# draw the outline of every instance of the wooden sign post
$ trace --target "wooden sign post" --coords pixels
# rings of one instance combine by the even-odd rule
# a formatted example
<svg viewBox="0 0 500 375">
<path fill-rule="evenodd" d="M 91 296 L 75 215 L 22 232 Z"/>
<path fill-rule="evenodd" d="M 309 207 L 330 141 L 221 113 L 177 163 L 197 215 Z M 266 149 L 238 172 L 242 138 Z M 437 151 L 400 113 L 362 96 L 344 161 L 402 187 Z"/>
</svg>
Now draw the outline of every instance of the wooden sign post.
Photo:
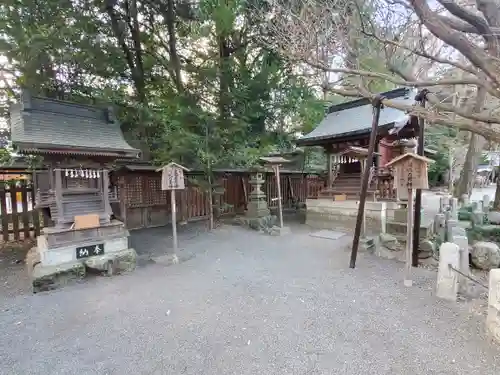
<svg viewBox="0 0 500 375">
<path fill-rule="evenodd" d="M 407 218 L 407 237 L 405 259 L 406 260 L 404 285 L 409 287 L 412 286 L 412 279 L 411 275 L 412 263 L 413 235 L 413 220 L 414 216 L 413 199 L 413 189 L 428 189 L 428 172 L 427 170 L 428 164 L 435 162 L 423 156 L 420 156 L 414 153 L 406 153 L 394 159 L 385 166 L 394 168 L 394 183 L 400 197 L 403 192 L 408 195 Z"/>
<path fill-rule="evenodd" d="M 157 172 L 161 171 L 162 175 L 161 186 L 162 190 L 170 190 L 171 198 L 171 213 L 172 223 L 173 243 L 174 255 L 177 251 L 178 247 L 177 233 L 176 212 L 176 198 L 175 194 L 176 190 L 181 190 L 185 189 L 184 175 L 184 171 L 190 171 L 187 168 L 177 163 L 172 162 L 156 170 Z"/>
</svg>

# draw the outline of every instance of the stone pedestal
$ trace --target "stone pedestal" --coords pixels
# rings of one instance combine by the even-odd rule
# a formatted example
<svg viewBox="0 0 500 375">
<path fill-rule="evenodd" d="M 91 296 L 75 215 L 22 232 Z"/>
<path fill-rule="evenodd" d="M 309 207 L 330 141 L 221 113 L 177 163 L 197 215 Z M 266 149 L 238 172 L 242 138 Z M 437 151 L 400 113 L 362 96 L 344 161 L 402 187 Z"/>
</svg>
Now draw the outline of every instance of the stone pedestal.
<svg viewBox="0 0 500 375">
<path fill-rule="evenodd" d="M 356 225 L 357 214 L 359 207 L 359 201 L 350 200 L 342 201 L 334 201 L 330 199 L 323 199 L 307 199 L 306 204 L 307 208 L 306 217 L 306 225 L 314 228 L 321 229 L 340 230 L 348 232 L 353 232 Z M 373 233 L 377 235 L 386 231 L 386 217 L 387 211 L 386 202 L 365 202 L 365 215 L 367 234 Z"/>
<path fill-rule="evenodd" d="M 122 222 L 116 220 L 96 228 L 77 229 L 44 228 L 42 233 L 37 239 L 37 246 L 30 251 L 26 261 L 35 292 L 53 287 L 61 283 L 62 279 L 85 277 L 86 267 L 106 272 L 109 276 L 121 271 L 134 270 L 136 262 L 136 251 L 129 247 L 128 240 L 129 233 Z"/>
<path fill-rule="evenodd" d="M 404 208 L 400 202 L 399 208 L 394 209 L 392 219 L 387 221 L 387 233 L 393 235 L 400 241 L 405 243 L 407 236 L 407 231 L 408 213 L 406 203 Z M 431 225 L 427 223 L 427 224 L 421 221 L 420 230 L 420 239 L 423 240 L 430 237 L 432 230 Z"/>
</svg>

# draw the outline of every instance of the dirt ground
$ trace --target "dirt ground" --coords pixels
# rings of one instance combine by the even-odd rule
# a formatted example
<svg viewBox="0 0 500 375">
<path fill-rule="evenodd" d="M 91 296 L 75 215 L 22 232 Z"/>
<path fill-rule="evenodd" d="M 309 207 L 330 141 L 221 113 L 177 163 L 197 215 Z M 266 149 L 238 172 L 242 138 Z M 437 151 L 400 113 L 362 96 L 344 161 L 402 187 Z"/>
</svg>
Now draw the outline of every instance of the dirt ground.
<svg viewBox="0 0 500 375">
<path fill-rule="evenodd" d="M 34 241 L 28 241 L 24 242 L 16 242 L 4 243 L 0 245 L 0 298 L 15 296 L 20 294 L 31 293 L 31 290 L 24 262 L 25 257 L 30 248 L 34 245 Z"/>
</svg>

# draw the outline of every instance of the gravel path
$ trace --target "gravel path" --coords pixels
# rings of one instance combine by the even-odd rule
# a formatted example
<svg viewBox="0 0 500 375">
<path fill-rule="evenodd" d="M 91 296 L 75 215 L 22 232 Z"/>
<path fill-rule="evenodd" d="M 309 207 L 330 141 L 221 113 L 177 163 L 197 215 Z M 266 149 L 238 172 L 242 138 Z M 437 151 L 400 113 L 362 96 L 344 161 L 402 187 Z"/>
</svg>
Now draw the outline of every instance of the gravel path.
<svg viewBox="0 0 500 375">
<path fill-rule="evenodd" d="M 471 313 L 467 304 L 450 304 L 438 301 L 431 295 L 436 273 L 417 269 L 416 286 L 407 290 L 402 284 L 402 265 L 360 254 L 356 270 L 348 269 L 347 236 L 335 241 L 311 237 L 300 231 L 285 237 L 269 237 L 235 227 L 222 227 L 214 233 L 202 235 L 185 242 L 184 246 L 205 249 L 194 258 L 178 265 L 166 267 L 155 264 L 140 268 L 133 273 L 111 278 L 99 278 L 48 293 L 7 298 L 0 301 L 0 374 L 26 375 L 95 374 L 103 375 L 226 374 L 329 374 L 395 374 L 484 375 L 497 374 L 500 367 L 500 349 L 482 338 L 483 317 Z"/>
</svg>

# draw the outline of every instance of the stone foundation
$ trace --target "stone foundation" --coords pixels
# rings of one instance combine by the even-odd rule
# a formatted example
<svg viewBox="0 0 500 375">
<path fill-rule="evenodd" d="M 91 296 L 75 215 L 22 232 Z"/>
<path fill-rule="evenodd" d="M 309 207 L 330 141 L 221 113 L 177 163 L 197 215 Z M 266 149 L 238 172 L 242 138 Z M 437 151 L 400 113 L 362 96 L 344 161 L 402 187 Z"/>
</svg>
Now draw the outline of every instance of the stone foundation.
<svg viewBox="0 0 500 375">
<path fill-rule="evenodd" d="M 111 275 L 123 271 L 129 271 L 135 268 L 137 255 L 134 249 L 129 248 L 128 241 L 129 233 L 122 222 L 115 220 L 98 228 L 76 229 L 44 228 L 43 232 L 37 239 L 37 246 L 28 253 L 26 261 L 34 292 L 49 289 L 65 283 L 71 279 L 80 279 L 85 277 L 87 267 Z M 76 248 L 85 248 L 78 252 Z"/>
<path fill-rule="evenodd" d="M 407 238 L 407 223 L 404 223 L 392 221 L 387 221 L 387 233 L 393 235 L 400 241 L 405 243 Z M 433 232 L 433 223 L 432 222 L 428 223 L 421 223 L 419 236 L 421 240 L 425 239 L 430 238 Z"/>
<path fill-rule="evenodd" d="M 359 201 L 350 200 L 342 201 L 334 201 L 330 199 L 307 199 L 306 224 L 314 228 L 323 229 L 333 229 L 337 230 L 342 229 L 349 231 L 354 231 L 358 211 Z M 386 215 L 387 211 L 386 202 L 365 202 L 365 209 L 366 227 L 368 232 L 377 233 L 385 233 L 386 229 Z"/>
</svg>

